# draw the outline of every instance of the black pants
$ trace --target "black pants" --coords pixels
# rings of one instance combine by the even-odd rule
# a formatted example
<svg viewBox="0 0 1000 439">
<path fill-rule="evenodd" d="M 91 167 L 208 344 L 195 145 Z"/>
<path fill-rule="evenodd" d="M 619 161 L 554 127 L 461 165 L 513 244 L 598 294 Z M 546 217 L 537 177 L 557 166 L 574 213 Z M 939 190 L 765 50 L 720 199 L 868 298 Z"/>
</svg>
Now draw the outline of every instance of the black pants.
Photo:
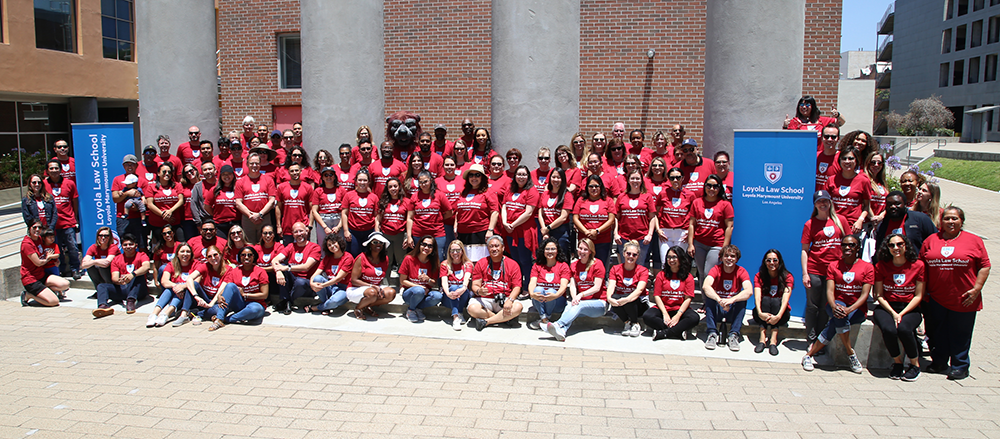
<svg viewBox="0 0 1000 439">
<path fill-rule="evenodd" d="M 618 307 L 611 307 L 611 310 L 623 321 L 634 323 L 638 323 L 640 317 L 646 312 L 649 307 L 643 296 L 633 301 Z"/>
<path fill-rule="evenodd" d="M 677 324 L 673 327 L 667 327 L 662 311 L 657 308 L 650 308 L 642 314 L 642 318 L 646 325 L 653 330 L 662 331 L 666 331 L 666 338 L 676 339 L 680 339 L 684 332 L 693 328 L 698 324 L 700 318 L 695 311 L 688 307 L 679 319 Z M 679 310 L 667 311 L 669 317 L 673 318 Z"/>
<path fill-rule="evenodd" d="M 786 308 L 785 311 L 777 323 L 772 325 L 765 322 L 760 316 L 759 312 L 763 312 L 775 315 L 781 312 L 781 307 L 782 297 L 763 296 L 761 299 L 761 309 L 754 308 L 753 313 L 753 320 L 759 325 L 765 327 L 765 329 L 773 329 L 786 326 L 790 317 L 790 310 Z"/>
<path fill-rule="evenodd" d="M 914 330 L 920 325 L 922 318 L 917 309 L 912 310 L 903 316 L 898 326 L 889 312 L 880 305 L 872 311 L 874 324 L 880 328 L 888 352 L 894 359 L 900 355 L 899 344 L 902 344 L 907 357 L 911 359 L 920 358 L 920 346 L 916 338 Z M 893 310 L 898 313 L 906 307 L 909 302 L 888 302 Z"/>
<path fill-rule="evenodd" d="M 810 343 L 816 340 L 821 332 L 826 328 L 828 317 L 825 310 L 827 304 L 826 287 L 826 280 L 825 276 L 821 276 L 809 274 L 812 287 L 807 290 L 807 299 L 804 320 L 807 333 L 807 339 Z"/>
<path fill-rule="evenodd" d="M 932 361 L 938 364 L 950 364 L 953 369 L 968 371 L 970 364 L 969 355 L 977 311 L 965 312 L 949 310 L 932 299 L 924 304 L 928 307 L 927 324 Z"/>
</svg>

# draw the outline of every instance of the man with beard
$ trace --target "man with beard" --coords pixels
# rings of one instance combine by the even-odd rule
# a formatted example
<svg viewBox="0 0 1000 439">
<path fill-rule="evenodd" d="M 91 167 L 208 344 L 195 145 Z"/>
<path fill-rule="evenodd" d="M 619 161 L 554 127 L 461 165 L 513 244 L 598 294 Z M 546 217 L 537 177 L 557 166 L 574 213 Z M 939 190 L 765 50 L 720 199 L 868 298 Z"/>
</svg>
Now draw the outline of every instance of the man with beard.
<svg viewBox="0 0 1000 439">
<path fill-rule="evenodd" d="M 900 191 L 892 191 L 886 196 L 885 217 L 881 223 L 875 235 L 876 241 L 876 248 L 881 248 L 882 240 L 894 233 L 903 234 L 917 249 L 921 248 L 924 240 L 938 231 L 929 216 L 923 213 L 906 209 L 904 194 Z"/>
</svg>

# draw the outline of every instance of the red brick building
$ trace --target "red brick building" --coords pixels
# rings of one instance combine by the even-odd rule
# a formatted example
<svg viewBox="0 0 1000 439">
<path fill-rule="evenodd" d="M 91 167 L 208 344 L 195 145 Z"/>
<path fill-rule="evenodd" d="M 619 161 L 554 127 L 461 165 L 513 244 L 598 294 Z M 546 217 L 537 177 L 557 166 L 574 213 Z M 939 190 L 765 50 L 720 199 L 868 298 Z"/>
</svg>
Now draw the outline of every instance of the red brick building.
<svg viewBox="0 0 1000 439">
<path fill-rule="evenodd" d="M 648 132 L 664 129 L 677 122 L 687 126 L 689 135 L 701 140 L 704 89 L 706 0 L 665 0 L 641 3 L 601 0 L 580 0 L 580 131 L 589 134 L 599 130 L 608 131 L 614 121 L 623 121 L 629 129 L 642 128 Z M 385 80 L 385 111 L 412 110 L 422 115 L 424 127 L 443 122 L 449 127 L 449 138 L 458 137 L 460 121 L 468 116 L 480 126 L 490 127 L 490 104 L 491 2 L 487 0 L 426 0 L 421 2 L 384 0 Z M 300 119 L 301 90 L 281 87 L 282 78 L 279 46 L 298 33 L 300 10 L 297 0 L 218 0 L 222 119 L 224 130 L 239 129 L 244 116 L 249 114 L 270 127 L 285 128 Z M 803 93 L 815 96 L 825 111 L 836 105 L 839 68 L 842 0 L 806 0 Z M 657 51 L 652 61 L 645 55 L 649 48 Z M 343 142 L 353 139 L 353 133 L 344 133 Z M 567 144 L 574 129 L 566 129 Z"/>
</svg>

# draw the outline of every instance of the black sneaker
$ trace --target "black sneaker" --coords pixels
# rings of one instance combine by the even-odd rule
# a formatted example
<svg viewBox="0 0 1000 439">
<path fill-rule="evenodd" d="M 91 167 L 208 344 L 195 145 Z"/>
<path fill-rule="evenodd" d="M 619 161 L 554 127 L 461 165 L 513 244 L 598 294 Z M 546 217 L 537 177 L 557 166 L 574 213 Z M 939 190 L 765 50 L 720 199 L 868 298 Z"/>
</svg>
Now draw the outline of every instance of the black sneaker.
<svg viewBox="0 0 1000 439">
<path fill-rule="evenodd" d="M 912 382 L 917 380 L 920 374 L 920 370 L 919 366 L 911 364 L 907 369 L 900 379 L 906 382 Z"/>
<path fill-rule="evenodd" d="M 527 322 L 527 327 L 532 330 L 541 330 L 541 321 L 539 320 L 535 320 L 537 321 L 532 321 L 528 323 Z"/>
<path fill-rule="evenodd" d="M 763 352 L 765 348 L 765 344 L 763 342 L 759 342 L 755 345 L 754 352 L 757 353 L 761 353 Z"/>
<path fill-rule="evenodd" d="M 662 330 L 656 330 L 658 331 L 654 331 L 652 338 L 653 341 L 657 341 L 659 340 L 666 339 L 667 338 L 666 333 L 666 331 Z"/>
<path fill-rule="evenodd" d="M 74 280 L 80 280 L 83 276 L 85 272 L 83 271 L 85 270 L 78 270 L 74 272 L 72 276 Z"/>
<path fill-rule="evenodd" d="M 476 331 L 481 331 L 486 327 L 487 323 L 485 319 L 477 318 L 475 318 L 474 320 Z"/>
<path fill-rule="evenodd" d="M 950 380 L 955 380 L 955 381 L 964 379 L 969 376 L 969 371 L 966 369 L 957 369 L 953 368 L 948 374 L 947 379 Z"/>
<path fill-rule="evenodd" d="M 928 372 L 937 374 L 946 373 L 949 371 L 950 367 L 945 363 L 937 363 L 933 362 L 927 369 Z"/>
<path fill-rule="evenodd" d="M 26 291 L 22 291 L 20 295 L 20 302 L 22 307 L 24 307 L 28 306 L 27 292 Z"/>
<path fill-rule="evenodd" d="M 776 356 L 780 353 L 776 344 L 770 344 L 768 348 L 769 354 L 772 356 Z"/>
<path fill-rule="evenodd" d="M 904 369 L 904 365 L 901 363 L 894 363 L 891 367 L 888 377 L 891 379 L 896 380 L 900 379 L 903 375 Z"/>
</svg>

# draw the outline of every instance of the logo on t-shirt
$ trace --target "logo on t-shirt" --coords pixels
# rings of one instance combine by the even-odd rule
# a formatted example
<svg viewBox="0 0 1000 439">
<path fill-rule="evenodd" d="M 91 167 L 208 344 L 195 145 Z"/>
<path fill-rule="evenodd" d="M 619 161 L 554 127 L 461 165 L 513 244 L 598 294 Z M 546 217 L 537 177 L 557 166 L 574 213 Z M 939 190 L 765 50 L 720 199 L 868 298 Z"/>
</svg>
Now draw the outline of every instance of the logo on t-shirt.
<svg viewBox="0 0 1000 439">
<path fill-rule="evenodd" d="M 368 203 L 368 199 L 366 198 L 362 198 L 357 200 L 360 207 L 365 207 Z"/>
<path fill-rule="evenodd" d="M 669 282 L 670 289 L 675 291 L 679 289 L 681 281 L 676 279 L 671 279 Z"/>
<path fill-rule="evenodd" d="M 163 189 L 162 191 L 164 195 L 169 197 L 171 195 L 172 191 L 171 189 Z"/>
<path fill-rule="evenodd" d="M 841 185 L 838 190 L 838 193 L 842 196 L 846 196 L 850 191 L 850 186 L 847 186 Z"/>
<path fill-rule="evenodd" d="M 846 272 L 844 273 L 843 274 L 843 278 L 844 282 L 848 283 L 852 283 L 855 278 L 855 273 L 853 272 Z"/>
<path fill-rule="evenodd" d="M 336 200 L 336 194 L 334 193 L 328 193 L 327 196 L 328 201 L 332 203 L 333 202 Z"/>
<path fill-rule="evenodd" d="M 429 207 L 431 203 L 431 199 L 425 199 L 423 200 L 422 201 L 422 206 L 425 208 Z"/>
<path fill-rule="evenodd" d="M 234 192 L 232 191 L 227 191 L 223 193 L 225 194 L 225 196 L 230 199 L 234 198 Z"/>
<path fill-rule="evenodd" d="M 713 214 L 714 210 L 714 208 L 706 208 L 704 211 L 704 215 L 706 219 L 711 218 Z"/>
<path fill-rule="evenodd" d="M 818 171 L 821 173 L 825 173 L 828 168 L 829 164 L 824 162 L 819 164 Z"/>
<path fill-rule="evenodd" d="M 57 197 L 60 196 L 61 192 L 61 188 L 53 188 L 52 191 L 53 195 Z"/>
<path fill-rule="evenodd" d="M 681 199 L 677 197 L 671 199 L 672 206 L 676 208 L 677 206 L 678 208 L 681 202 Z"/>
<path fill-rule="evenodd" d="M 941 248 L 941 253 L 943 257 L 949 257 L 953 254 L 954 250 L 954 246 L 946 246 Z"/>
<path fill-rule="evenodd" d="M 346 182 L 348 180 L 349 176 L 348 174 L 341 174 L 340 177 L 341 181 L 345 181 Z"/>
<path fill-rule="evenodd" d="M 699 172 L 695 171 L 696 172 L 691 172 L 689 179 L 690 182 L 694 182 L 698 181 L 699 176 Z"/>
<path fill-rule="evenodd" d="M 389 206 L 391 212 L 395 213 L 397 212 L 399 208 L 398 205 L 394 204 Z"/>
<path fill-rule="evenodd" d="M 589 206 L 589 211 L 590 209 L 591 213 L 597 213 L 600 207 L 598 205 L 594 204 Z"/>
<path fill-rule="evenodd" d="M 499 280 L 501 276 L 501 270 L 492 270 L 492 278 L 495 280 Z"/>
<path fill-rule="evenodd" d="M 553 282 L 554 278 L 554 273 L 547 273 L 546 272 L 545 277 L 546 282 Z"/>
<path fill-rule="evenodd" d="M 514 193 L 516 194 L 512 194 L 512 199 L 513 201 L 517 201 L 519 198 L 521 194 L 519 193 Z"/>
<path fill-rule="evenodd" d="M 832 237 L 834 234 L 835 230 L 834 226 L 824 226 L 823 231 L 824 235 L 828 237 Z"/>
<path fill-rule="evenodd" d="M 662 190 L 662 187 L 660 186 L 654 186 L 653 189 L 654 194 L 659 195 L 659 194 Z"/>
<path fill-rule="evenodd" d="M 726 291 L 731 291 L 733 286 L 733 281 L 731 280 L 724 280 L 723 283 L 723 289 Z"/>
<path fill-rule="evenodd" d="M 251 188 L 254 193 L 259 192 L 260 188 L 260 184 L 251 184 Z"/>
<path fill-rule="evenodd" d="M 556 199 L 552 198 L 549 198 L 547 202 L 548 207 L 553 207 L 555 202 L 556 202 Z"/>
<path fill-rule="evenodd" d="M 638 200 L 631 199 L 630 201 L 629 199 L 629 207 L 633 209 L 635 209 L 638 205 Z"/>
<path fill-rule="evenodd" d="M 382 268 L 380 267 L 374 267 L 374 271 L 377 276 L 381 276 L 383 272 Z"/>
<path fill-rule="evenodd" d="M 246 287 L 250 283 L 251 277 L 249 276 L 242 276 L 241 281 L 243 286 Z"/>
<path fill-rule="evenodd" d="M 446 187 L 448 192 L 453 192 L 455 191 L 456 185 L 454 184 L 447 184 Z"/>
<path fill-rule="evenodd" d="M 586 279 L 587 272 L 586 271 L 583 271 L 579 272 L 579 278 L 581 281 L 585 281 Z"/>
<path fill-rule="evenodd" d="M 299 253 L 294 253 L 294 258 L 296 261 L 297 262 L 301 262 L 303 258 L 303 253 L 301 252 L 297 252 Z"/>
<path fill-rule="evenodd" d="M 627 286 L 631 286 L 633 284 L 634 278 L 628 277 L 630 278 L 623 278 L 623 284 Z"/>
<path fill-rule="evenodd" d="M 895 274 L 893 275 L 893 279 L 894 283 L 898 286 L 902 286 L 905 283 L 906 277 L 905 273 L 898 273 L 900 274 Z"/>
<path fill-rule="evenodd" d="M 289 193 L 292 199 L 297 198 L 299 191 L 296 189 L 290 189 Z"/>
<path fill-rule="evenodd" d="M 467 202 L 471 202 L 474 199 L 475 195 L 470 193 L 471 194 L 467 194 L 466 197 Z"/>
</svg>

